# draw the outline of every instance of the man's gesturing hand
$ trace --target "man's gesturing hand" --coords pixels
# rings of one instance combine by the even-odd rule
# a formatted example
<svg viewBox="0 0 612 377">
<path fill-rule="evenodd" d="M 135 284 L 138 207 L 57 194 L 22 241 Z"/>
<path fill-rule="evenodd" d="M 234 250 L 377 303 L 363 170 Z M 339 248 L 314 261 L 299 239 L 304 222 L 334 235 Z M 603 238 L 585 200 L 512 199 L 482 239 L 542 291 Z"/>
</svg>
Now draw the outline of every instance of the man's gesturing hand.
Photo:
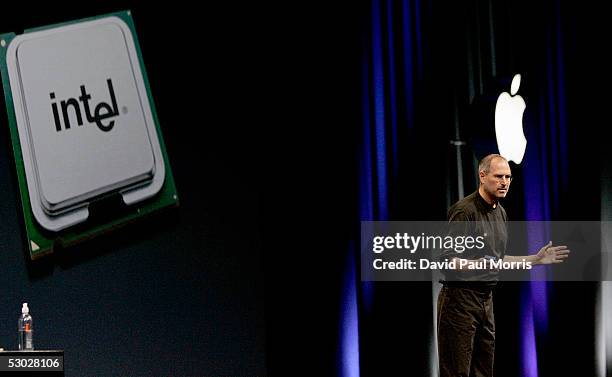
<svg viewBox="0 0 612 377">
<path fill-rule="evenodd" d="M 552 246 L 552 241 L 549 241 L 549 243 L 542 247 L 536 255 L 535 263 L 540 264 L 547 264 L 562 263 L 564 259 L 568 258 L 570 251 L 566 246 Z"/>
</svg>

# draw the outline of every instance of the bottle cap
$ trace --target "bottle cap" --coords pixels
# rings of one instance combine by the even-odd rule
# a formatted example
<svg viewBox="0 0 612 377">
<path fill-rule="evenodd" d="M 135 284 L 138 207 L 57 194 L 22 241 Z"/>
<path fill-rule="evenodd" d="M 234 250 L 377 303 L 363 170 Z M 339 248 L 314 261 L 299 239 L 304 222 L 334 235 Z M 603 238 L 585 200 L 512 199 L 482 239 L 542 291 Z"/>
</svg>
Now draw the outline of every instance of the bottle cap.
<svg viewBox="0 0 612 377">
<path fill-rule="evenodd" d="M 23 303 L 22 310 L 22 314 L 28 314 L 29 312 L 28 304 L 27 303 Z"/>
</svg>

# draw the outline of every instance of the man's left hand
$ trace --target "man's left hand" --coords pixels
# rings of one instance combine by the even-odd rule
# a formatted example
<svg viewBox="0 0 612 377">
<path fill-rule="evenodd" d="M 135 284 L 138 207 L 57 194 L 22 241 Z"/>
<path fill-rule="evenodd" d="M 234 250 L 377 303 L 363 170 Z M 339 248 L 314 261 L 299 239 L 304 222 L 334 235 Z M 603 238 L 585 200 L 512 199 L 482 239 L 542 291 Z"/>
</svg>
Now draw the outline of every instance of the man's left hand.
<svg viewBox="0 0 612 377">
<path fill-rule="evenodd" d="M 562 263 L 565 259 L 569 257 L 570 250 L 565 245 L 557 246 L 552 246 L 552 241 L 548 241 L 550 242 L 543 247 L 542 247 L 536 255 L 536 264 L 551 264 Z"/>
</svg>

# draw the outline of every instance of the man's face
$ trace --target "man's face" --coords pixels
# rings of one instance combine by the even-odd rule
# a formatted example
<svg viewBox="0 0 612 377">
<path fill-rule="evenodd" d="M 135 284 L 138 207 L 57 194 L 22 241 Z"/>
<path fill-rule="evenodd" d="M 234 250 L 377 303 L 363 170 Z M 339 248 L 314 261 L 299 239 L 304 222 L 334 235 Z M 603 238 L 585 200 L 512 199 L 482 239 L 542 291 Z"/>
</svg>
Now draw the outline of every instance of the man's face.
<svg viewBox="0 0 612 377">
<path fill-rule="evenodd" d="M 507 162 L 500 158 L 496 158 L 491 161 L 490 168 L 488 173 L 480 172 L 480 180 L 486 193 L 490 196 L 497 199 L 504 198 L 508 192 L 512 177 L 510 168 Z"/>
</svg>

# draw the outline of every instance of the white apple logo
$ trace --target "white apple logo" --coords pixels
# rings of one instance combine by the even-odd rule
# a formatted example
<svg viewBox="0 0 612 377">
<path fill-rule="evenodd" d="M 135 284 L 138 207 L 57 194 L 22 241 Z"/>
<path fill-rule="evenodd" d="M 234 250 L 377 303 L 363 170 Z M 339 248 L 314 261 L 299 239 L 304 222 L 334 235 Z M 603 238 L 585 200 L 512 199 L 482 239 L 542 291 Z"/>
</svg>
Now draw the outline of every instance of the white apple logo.
<svg viewBox="0 0 612 377">
<path fill-rule="evenodd" d="M 523 130 L 522 118 L 526 105 L 523 99 L 520 95 L 516 95 L 520 86 L 521 74 L 516 74 L 512 81 L 510 94 L 506 92 L 501 93 L 497 99 L 495 111 L 495 126 L 496 136 L 499 153 L 509 161 L 513 161 L 517 164 L 521 164 L 525 151 L 527 142 Z"/>
</svg>

